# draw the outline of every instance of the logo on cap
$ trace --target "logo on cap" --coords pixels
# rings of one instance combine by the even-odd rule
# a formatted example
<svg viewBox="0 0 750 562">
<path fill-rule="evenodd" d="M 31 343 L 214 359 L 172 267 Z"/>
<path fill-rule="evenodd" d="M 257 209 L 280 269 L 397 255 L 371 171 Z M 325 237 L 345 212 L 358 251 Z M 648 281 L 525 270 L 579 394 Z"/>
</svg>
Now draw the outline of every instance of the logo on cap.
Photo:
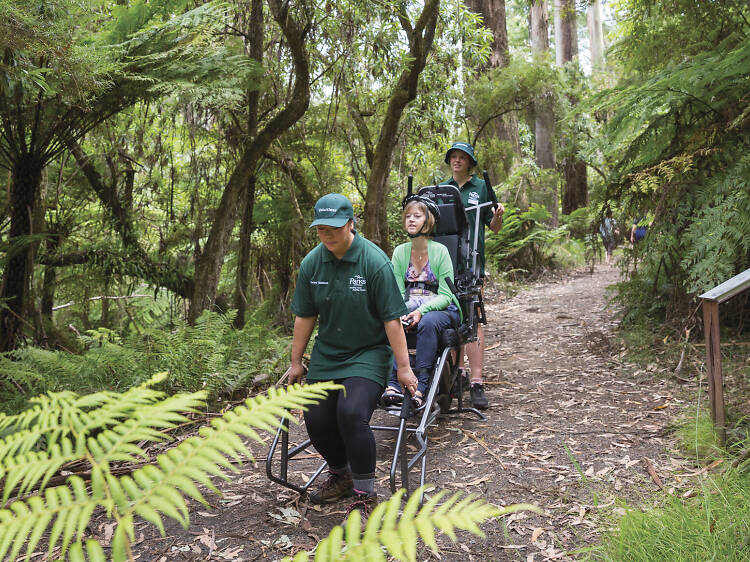
<svg viewBox="0 0 750 562">
<path fill-rule="evenodd" d="M 353 219 L 353 209 L 350 201 L 343 195 L 334 193 L 326 195 L 320 198 L 315 206 L 314 219 L 310 226 L 329 226 L 337 228 L 344 226 L 349 220 Z"/>
</svg>

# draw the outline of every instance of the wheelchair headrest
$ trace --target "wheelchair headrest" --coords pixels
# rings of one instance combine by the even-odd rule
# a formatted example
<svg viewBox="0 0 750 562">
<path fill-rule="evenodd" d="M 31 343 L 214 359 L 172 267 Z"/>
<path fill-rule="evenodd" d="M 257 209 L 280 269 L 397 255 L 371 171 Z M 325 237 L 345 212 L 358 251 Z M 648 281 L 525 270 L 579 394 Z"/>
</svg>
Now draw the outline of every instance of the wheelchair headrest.
<svg viewBox="0 0 750 562">
<path fill-rule="evenodd" d="M 453 185 L 442 184 L 442 185 L 425 186 L 419 189 L 418 195 L 433 201 L 439 210 L 440 216 L 440 221 L 432 235 L 439 236 L 455 234 L 462 234 L 468 228 L 468 224 L 465 211 L 459 190 Z"/>
</svg>

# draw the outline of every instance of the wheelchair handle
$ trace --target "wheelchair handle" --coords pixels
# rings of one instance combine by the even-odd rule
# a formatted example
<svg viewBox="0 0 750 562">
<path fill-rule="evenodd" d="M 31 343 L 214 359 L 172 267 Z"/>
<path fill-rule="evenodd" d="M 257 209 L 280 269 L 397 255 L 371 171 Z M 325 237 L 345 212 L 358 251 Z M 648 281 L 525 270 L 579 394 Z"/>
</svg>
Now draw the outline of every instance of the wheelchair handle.
<svg viewBox="0 0 750 562">
<path fill-rule="evenodd" d="M 483 178 L 489 193 L 490 198 L 493 204 L 493 210 L 497 210 L 498 205 L 498 201 L 490 180 L 488 173 L 485 169 L 483 172 Z"/>
<path fill-rule="evenodd" d="M 408 419 L 413 413 L 412 398 L 407 389 L 405 392 L 399 417 L 404 420 Z"/>
</svg>

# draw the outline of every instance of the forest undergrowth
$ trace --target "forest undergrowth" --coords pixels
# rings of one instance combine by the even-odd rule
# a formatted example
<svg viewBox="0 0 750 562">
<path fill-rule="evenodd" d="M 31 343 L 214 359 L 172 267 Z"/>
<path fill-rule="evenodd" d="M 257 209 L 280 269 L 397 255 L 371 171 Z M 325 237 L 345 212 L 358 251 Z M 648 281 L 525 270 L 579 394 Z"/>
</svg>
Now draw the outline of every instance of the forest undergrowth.
<svg viewBox="0 0 750 562">
<path fill-rule="evenodd" d="M 0 411 L 10 414 L 18 412 L 26 406 L 28 399 L 40 394 L 65 390 L 83 393 L 105 390 L 123 392 L 148 380 L 154 373 L 163 372 L 168 374 L 161 388 L 168 393 L 206 391 L 208 407 L 219 410 L 222 402 L 246 398 L 250 391 L 266 387 L 277 380 L 286 367 L 291 340 L 282 330 L 271 326 L 269 320 L 261 315 L 251 318 L 240 331 L 233 327 L 234 311 L 227 314 L 205 312 L 193 327 L 179 320 L 172 328 L 155 323 L 124 335 L 103 327 L 86 331 L 78 338 L 79 353 L 62 350 L 53 350 L 29 346 L 0 356 L 0 385 L 4 386 L 0 399 Z"/>
<path fill-rule="evenodd" d="M 620 333 L 630 361 L 641 366 L 644 372 L 661 371 L 680 386 L 685 403 L 679 414 L 673 415 L 672 426 L 676 445 L 672 453 L 692 461 L 693 471 L 682 476 L 685 482 L 696 476 L 693 486 L 689 488 L 662 486 L 664 493 L 652 508 L 621 502 L 618 517 L 602 522 L 608 529 L 600 545 L 587 551 L 586 557 L 595 560 L 644 562 L 674 560 L 747 560 L 750 556 L 750 478 L 750 404 L 747 400 L 750 371 L 750 349 L 746 331 L 739 329 L 725 330 L 722 339 L 722 357 L 727 423 L 726 443 L 722 443 L 712 421 L 708 400 L 705 366 L 705 347 L 699 329 L 681 331 L 679 327 L 650 323 L 642 316 L 640 322 L 628 322 Z"/>
</svg>

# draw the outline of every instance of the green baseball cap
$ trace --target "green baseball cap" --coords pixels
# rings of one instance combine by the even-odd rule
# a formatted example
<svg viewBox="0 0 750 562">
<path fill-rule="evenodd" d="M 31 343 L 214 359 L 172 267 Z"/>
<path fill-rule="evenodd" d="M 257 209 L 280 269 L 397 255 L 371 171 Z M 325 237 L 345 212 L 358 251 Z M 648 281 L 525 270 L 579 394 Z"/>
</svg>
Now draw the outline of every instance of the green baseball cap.
<svg viewBox="0 0 750 562">
<path fill-rule="evenodd" d="M 335 193 L 322 196 L 315 205 L 314 210 L 314 220 L 309 227 L 321 225 L 329 226 L 337 228 L 344 226 L 350 220 L 354 219 L 352 203 L 346 197 L 340 194 Z"/>
<path fill-rule="evenodd" d="M 473 166 L 477 166 L 477 161 L 474 154 L 474 150 L 471 144 L 463 142 L 454 142 L 446 153 L 445 159 L 445 163 L 450 165 L 450 155 L 453 150 L 460 150 L 466 153 L 470 157 Z"/>
</svg>

